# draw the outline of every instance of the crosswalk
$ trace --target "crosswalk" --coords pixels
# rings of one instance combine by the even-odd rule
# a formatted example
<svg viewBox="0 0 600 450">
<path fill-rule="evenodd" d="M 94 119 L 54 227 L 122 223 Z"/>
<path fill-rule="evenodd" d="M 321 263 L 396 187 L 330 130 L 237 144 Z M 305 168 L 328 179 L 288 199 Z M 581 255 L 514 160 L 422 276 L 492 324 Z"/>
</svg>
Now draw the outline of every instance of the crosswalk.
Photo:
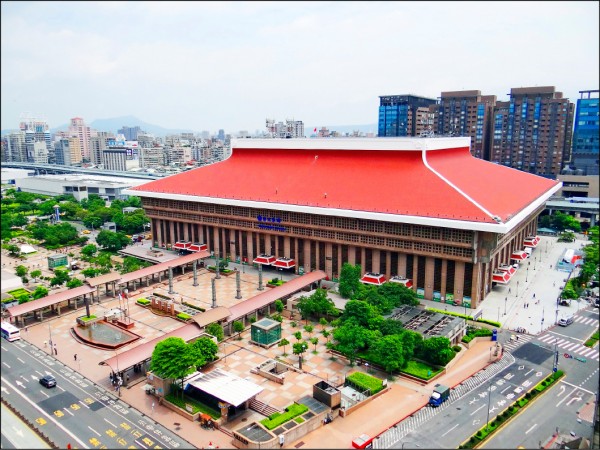
<svg viewBox="0 0 600 450">
<path fill-rule="evenodd" d="M 511 354 L 505 352 L 502 358 L 496 363 L 491 365 L 475 374 L 453 389 L 447 401 L 435 408 L 427 406 L 422 408 L 401 422 L 398 423 L 381 434 L 377 438 L 373 440 L 373 448 L 378 449 L 382 449 L 389 448 L 411 432 L 417 430 L 419 426 L 446 409 L 455 401 L 482 384 L 497 373 L 514 363 L 515 359 Z"/>
<path fill-rule="evenodd" d="M 574 317 L 574 322 L 586 325 L 597 326 L 598 326 L 599 322 L 599 318 L 594 318 L 586 317 L 579 315 L 578 315 Z"/>
<path fill-rule="evenodd" d="M 514 334 L 515 339 L 511 340 L 510 340 L 504 344 L 504 347 L 505 351 L 514 351 L 519 347 L 532 340 L 534 336 L 523 334 Z"/>
<path fill-rule="evenodd" d="M 594 348 L 590 348 L 585 346 L 580 343 L 574 342 L 557 336 L 549 333 L 542 336 L 537 340 L 548 345 L 549 347 L 554 348 L 555 343 L 561 352 L 573 354 L 598 361 L 600 360 L 599 351 L 598 347 Z"/>
</svg>

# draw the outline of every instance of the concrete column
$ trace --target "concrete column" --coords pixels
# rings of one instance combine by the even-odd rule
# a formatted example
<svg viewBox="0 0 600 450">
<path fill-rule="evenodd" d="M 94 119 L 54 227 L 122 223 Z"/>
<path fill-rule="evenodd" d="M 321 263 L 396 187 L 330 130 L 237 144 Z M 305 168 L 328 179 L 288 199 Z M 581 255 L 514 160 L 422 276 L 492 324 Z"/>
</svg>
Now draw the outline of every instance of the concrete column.
<svg viewBox="0 0 600 450">
<path fill-rule="evenodd" d="M 264 290 L 262 274 L 262 264 L 259 264 L 258 267 L 258 273 L 259 281 L 258 290 L 260 291 Z"/>
<path fill-rule="evenodd" d="M 299 260 L 298 245 L 298 238 L 293 238 L 294 252 L 295 257 L 296 261 L 296 267 L 294 268 L 294 272 L 297 273 L 298 273 L 299 264 L 300 264 Z"/>
<path fill-rule="evenodd" d="M 360 248 L 361 256 L 361 267 L 362 265 L 361 275 L 365 275 L 363 274 L 369 270 L 369 269 L 366 265 L 366 248 L 362 247 Z"/>
<path fill-rule="evenodd" d="M 378 273 L 380 272 L 380 250 L 376 249 L 372 249 L 372 257 L 371 272 Z"/>
<path fill-rule="evenodd" d="M 320 267 L 319 268 L 320 256 L 320 249 L 319 242 L 315 242 L 315 261 L 312 261 L 311 268 L 319 269 L 325 269 Z"/>
<path fill-rule="evenodd" d="M 247 241 L 247 253 L 248 263 L 251 264 L 255 256 L 254 250 L 253 239 L 254 232 L 250 231 L 248 231 L 246 235 Z"/>
<path fill-rule="evenodd" d="M 240 299 L 242 298 L 241 291 L 241 276 L 239 271 L 236 271 L 236 299 Z"/>
<path fill-rule="evenodd" d="M 391 251 L 385 251 L 386 265 L 386 271 L 385 275 L 388 280 L 390 279 L 392 275 L 395 275 L 392 270 L 391 265 Z"/>
<path fill-rule="evenodd" d="M 463 292 L 464 285 L 465 267 L 465 263 L 461 261 L 456 261 L 455 265 L 454 296 L 455 300 L 459 300 L 462 301 L 464 295 L 470 295 Z"/>
<path fill-rule="evenodd" d="M 145 277 L 146 285 L 146 287 L 149 287 L 149 277 Z"/>
<path fill-rule="evenodd" d="M 333 260 L 332 262 L 333 254 L 333 246 L 330 242 L 326 242 L 328 243 L 325 243 L 325 265 L 324 269 L 329 279 L 333 278 Z"/>
<path fill-rule="evenodd" d="M 212 304 L 211 308 L 215 308 L 217 307 L 216 298 L 216 293 L 215 278 L 213 278 L 211 279 L 212 297 Z"/>
<path fill-rule="evenodd" d="M 183 223 L 184 233 L 184 238 L 187 242 L 188 241 L 190 240 L 189 228 L 189 224 L 186 222 Z"/>
<path fill-rule="evenodd" d="M 219 234 L 220 236 L 219 230 L 217 226 L 212 227 L 213 233 L 213 239 L 215 247 L 213 250 L 215 254 L 221 253 L 220 252 L 220 243 Z"/>
<path fill-rule="evenodd" d="M 284 239 L 284 247 L 282 251 L 284 253 L 283 254 L 279 256 L 287 257 L 290 257 L 291 253 L 291 240 L 289 236 L 285 236 Z"/>
<path fill-rule="evenodd" d="M 176 236 L 175 232 L 174 221 L 171 220 L 167 223 L 169 223 L 169 226 L 170 236 L 168 240 L 168 244 L 169 243 L 172 245 L 174 245 L 177 239 Z"/>
<path fill-rule="evenodd" d="M 193 262 L 193 285 L 194 287 L 198 286 L 197 275 L 197 260 L 196 260 L 194 261 Z"/>
<path fill-rule="evenodd" d="M 307 273 L 311 271 L 311 249 L 310 242 L 308 239 L 304 239 L 303 242 L 304 250 L 303 248 L 304 256 L 304 269 L 305 273 Z"/>
<path fill-rule="evenodd" d="M 444 259 L 442 260 L 441 277 L 441 294 L 445 301 L 446 292 L 447 280 L 447 268 L 448 260 Z"/>
<path fill-rule="evenodd" d="M 355 265 L 356 263 L 356 247 L 352 245 L 348 245 L 348 263 L 352 265 Z"/>
<path fill-rule="evenodd" d="M 425 274 L 425 299 L 429 300 L 433 300 L 433 292 L 434 278 L 435 274 L 434 271 L 435 265 L 433 257 L 426 257 Z"/>
<path fill-rule="evenodd" d="M 168 293 L 170 294 L 174 294 L 173 285 L 173 270 L 171 266 L 170 265 L 168 269 L 169 273 L 169 288 Z"/>
</svg>

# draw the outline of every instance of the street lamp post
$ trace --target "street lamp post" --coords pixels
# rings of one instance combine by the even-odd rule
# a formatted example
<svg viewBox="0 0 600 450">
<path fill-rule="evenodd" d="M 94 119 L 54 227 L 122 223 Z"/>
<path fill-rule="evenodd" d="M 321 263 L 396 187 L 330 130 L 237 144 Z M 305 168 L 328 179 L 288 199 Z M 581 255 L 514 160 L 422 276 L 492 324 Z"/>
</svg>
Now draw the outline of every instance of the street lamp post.
<svg viewBox="0 0 600 450">
<path fill-rule="evenodd" d="M 504 314 L 506 317 L 507 313 L 507 297 L 505 297 L 505 307 Z"/>
<path fill-rule="evenodd" d="M 527 284 L 528 280 L 528 273 L 529 267 L 527 267 L 526 274 L 526 279 L 525 281 Z"/>
<path fill-rule="evenodd" d="M 486 431 L 488 430 L 489 426 L 489 417 L 491 402 L 491 381 L 492 379 L 490 378 L 488 390 L 488 409 L 487 414 Z M 491 346 L 490 349 L 491 351 Z"/>
<path fill-rule="evenodd" d="M 517 281 L 516 284 L 516 292 L 515 297 L 518 297 L 518 291 L 519 285 L 519 281 Z"/>
</svg>

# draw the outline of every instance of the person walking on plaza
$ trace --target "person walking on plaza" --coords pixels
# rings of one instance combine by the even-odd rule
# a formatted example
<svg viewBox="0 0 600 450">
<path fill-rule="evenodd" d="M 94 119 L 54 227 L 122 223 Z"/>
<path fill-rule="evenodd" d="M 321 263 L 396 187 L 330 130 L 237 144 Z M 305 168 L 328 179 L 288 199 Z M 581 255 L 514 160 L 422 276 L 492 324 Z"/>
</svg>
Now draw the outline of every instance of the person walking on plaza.
<svg viewBox="0 0 600 450">
<path fill-rule="evenodd" d="M 57 355 L 57 346 L 58 345 L 54 344 L 54 351 L 56 357 Z"/>
<path fill-rule="evenodd" d="M 77 361 L 77 354 L 74 354 L 74 361 Z"/>
</svg>

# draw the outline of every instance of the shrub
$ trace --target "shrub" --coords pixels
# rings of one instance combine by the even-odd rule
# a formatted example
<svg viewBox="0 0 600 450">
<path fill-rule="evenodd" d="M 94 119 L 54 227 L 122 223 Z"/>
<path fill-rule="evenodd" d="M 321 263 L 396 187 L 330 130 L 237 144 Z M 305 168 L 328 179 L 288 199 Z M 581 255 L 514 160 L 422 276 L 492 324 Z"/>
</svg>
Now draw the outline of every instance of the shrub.
<svg viewBox="0 0 600 450">
<path fill-rule="evenodd" d="M 298 324 L 294 321 L 293 321 L 289 324 L 293 327 L 296 327 L 297 325 Z"/>
<path fill-rule="evenodd" d="M 383 389 L 383 384 L 382 380 L 367 374 L 360 372 L 355 372 L 345 378 L 347 380 L 359 387 L 366 390 L 367 388 L 370 392 L 370 396 L 375 394 Z"/>
<path fill-rule="evenodd" d="M 200 310 L 198 311 L 204 312 L 207 310 L 203 308 L 189 303 L 184 301 L 183 300 L 182 304 L 189 307 L 193 309 Z"/>
<path fill-rule="evenodd" d="M 468 335 L 464 335 L 461 340 L 461 341 L 465 343 L 468 343 L 474 338 Z"/>
<path fill-rule="evenodd" d="M 306 405 L 294 403 L 286 408 L 284 414 L 278 413 L 274 414 L 265 419 L 264 419 L 259 422 L 267 428 L 267 429 L 271 430 L 284 423 L 299 416 L 309 410 Z"/>
<path fill-rule="evenodd" d="M 177 313 L 177 318 L 181 319 L 182 320 L 189 320 L 192 316 L 188 314 L 184 313 L 179 313 L 178 315 Z"/>
<path fill-rule="evenodd" d="M 456 352 L 457 352 L 457 353 L 461 351 L 462 347 L 459 345 L 455 345 L 451 348 Z"/>
<path fill-rule="evenodd" d="M 150 300 L 149 300 L 145 298 L 140 298 L 135 302 L 141 305 L 147 305 L 151 303 Z"/>
<path fill-rule="evenodd" d="M 479 318 L 478 317 L 477 322 L 485 323 L 500 328 L 501 326 L 501 324 L 499 322 L 491 320 Z"/>
</svg>

